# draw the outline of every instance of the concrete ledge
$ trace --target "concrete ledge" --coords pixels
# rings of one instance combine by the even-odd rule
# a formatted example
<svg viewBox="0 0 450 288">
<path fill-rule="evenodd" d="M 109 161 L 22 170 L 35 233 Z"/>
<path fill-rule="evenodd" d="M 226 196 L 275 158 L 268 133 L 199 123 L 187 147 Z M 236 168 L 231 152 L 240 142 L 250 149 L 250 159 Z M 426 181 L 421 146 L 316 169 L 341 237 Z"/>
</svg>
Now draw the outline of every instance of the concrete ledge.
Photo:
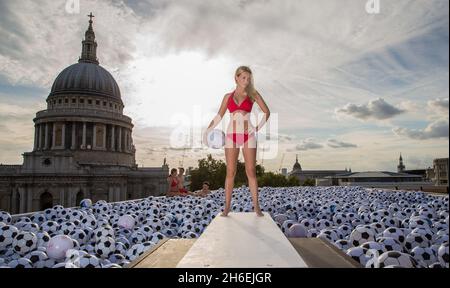
<svg viewBox="0 0 450 288">
<path fill-rule="evenodd" d="M 310 268 L 363 268 L 361 265 L 346 254 L 330 243 L 329 243 L 318 238 L 288 238 L 291 243 L 307 264 Z"/>
<path fill-rule="evenodd" d="M 164 239 L 151 249 L 129 264 L 126 268 L 257 268 L 357 268 L 362 266 L 330 243 L 317 238 L 286 238 L 267 212 L 264 217 L 258 217 L 253 213 L 239 213 L 231 212 L 228 217 L 222 217 L 218 214 L 198 239 Z"/>
<path fill-rule="evenodd" d="M 227 217 L 222 217 L 217 215 L 177 265 L 177 268 L 303 268 L 307 266 L 300 255 L 299 255 L 268 213 L 264 212 L 264 217 L 259 217 L 254 213 L 230 212 Z"/>
<path fill-rule="evenodd" d="M 169 239 L 165 238 L 158 243 L 158 245 L 148 251 L 133 261 L 127 266 L 124 268 L 175 268 L 180 261 L 186 254 L 187 252 L 192 246 L 197 239 Z"/>
<path fill-rule="evenodd" d="M 309 268 L 363 268 L 360 264 L 331 244 L 317 238 L 287 238 L 295 249 L 304 260 Z M 181 259 L 185 256 L 188 251 L 197 240 L 195 239 L 164 239 L 157 244 L 154 248 L 148 251 L 129 264 L 126 268 L 176 268 Z"/>
</svg>

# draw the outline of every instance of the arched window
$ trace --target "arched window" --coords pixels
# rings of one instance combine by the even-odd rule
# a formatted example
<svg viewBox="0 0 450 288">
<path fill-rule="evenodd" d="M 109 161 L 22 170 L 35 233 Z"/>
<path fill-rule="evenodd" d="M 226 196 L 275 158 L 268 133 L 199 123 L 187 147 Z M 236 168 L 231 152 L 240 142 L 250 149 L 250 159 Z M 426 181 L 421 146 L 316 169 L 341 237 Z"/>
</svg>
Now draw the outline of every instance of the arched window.
<svg viewBox="0 0 450 288">
<path fill-rule="evenodd" d="M 20 194 L 18 191 L 17 194 L 15 205 L 16 211 L 14 212 L 18 214 L 19 212 L 20 214 L 20 203 L 21 199 Z"/>
<path fill-rule="evenodd" d="M 76 201 L 75 206 L 79 206 L 81 201 L 84 199 L 84 193 L 80 190 L 76 195 Z"/>
<path fill-rule="evenodd" d="M 47 191 L 42 194 L 41 193 L 40 200 L 40 210 L 42 211 L 48 208 L 52 208 L 53 206 L 53 196 Z"/>
</svg>

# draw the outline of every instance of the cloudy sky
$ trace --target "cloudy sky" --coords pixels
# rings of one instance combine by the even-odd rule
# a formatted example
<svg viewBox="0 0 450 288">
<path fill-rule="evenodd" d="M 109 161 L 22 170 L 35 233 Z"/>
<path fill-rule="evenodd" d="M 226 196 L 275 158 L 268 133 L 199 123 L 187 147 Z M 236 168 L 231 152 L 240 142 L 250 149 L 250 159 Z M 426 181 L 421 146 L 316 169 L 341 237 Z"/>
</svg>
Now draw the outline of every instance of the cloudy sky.
<svg viewBox="0 0 450 288">
<path fill-rule="evenodd" d="M 368 0 L 226 0 L 214 1 L 191 0 L 48 0 L 0 0 L 0 163 L 22 164 L 22 152 L 32 151 L 34 134 L 33 119 L 37 111 L 45 109 L 45 100 L 58 73 L 78 60 L 81 50 L 81 41 L 88 24 L 87 13 L 93 12 L 100 64 L 113 74 L 120 87 L 125 106 L 124 113 L 133 118 L 137 161 L 140 166 L 160 166 L 165 156 L 170 166 L 197 166 L 197 160 L 211 153 L 223 159 L 223 152 L 199 147 L 184 149 L 173 147 L 170 140 L 177 125 L 187 131 L 207 126 L 217 112 L 223 95 L 235 88 L 233 76 L 236 68 L 243 64 L 252 67 L 256 87 L 271 110 L 271 126 L 279 129 L 270 137 L 277 140 L 276 155 L 262 161 L 267 170 L 276 171 L 282 166 L 291 169 L 297 153 L 304 170 L 350 168 L 354 171 L 386 170 L 396 171 L 398 156 L 402 153 L 407 169 L 431 167 L 433 158 L 448 157 L 449 139 L 449 0 L 378 0 L 380 11 L 366 10 Z M 257 161 L 267 158 L 260 148 Z M 255 104 L 254 113 L 261 112 Z"/>
</svg>

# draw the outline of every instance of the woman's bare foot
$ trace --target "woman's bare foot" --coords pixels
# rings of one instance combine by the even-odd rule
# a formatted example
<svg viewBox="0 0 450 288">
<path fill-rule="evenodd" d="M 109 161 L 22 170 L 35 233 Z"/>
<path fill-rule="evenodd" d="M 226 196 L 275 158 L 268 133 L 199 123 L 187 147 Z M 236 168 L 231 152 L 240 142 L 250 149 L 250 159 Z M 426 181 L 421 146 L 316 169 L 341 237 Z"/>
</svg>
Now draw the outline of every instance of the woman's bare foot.
<svg viewBox="0 0 450 288">
<path fill-rule="evenodd" d="M 261 217 L 265 216 L 264 215 L 261 210 L 255 210 L 255 214 L 256 212 L 257 216 Z"/>
<path fill-rule="evenodd" d="M 229 212 L 229 210 L 224 210 L 221 214 L 220 216 L 224 217 L 228 217 L 227 216 Z"/>
</svg>

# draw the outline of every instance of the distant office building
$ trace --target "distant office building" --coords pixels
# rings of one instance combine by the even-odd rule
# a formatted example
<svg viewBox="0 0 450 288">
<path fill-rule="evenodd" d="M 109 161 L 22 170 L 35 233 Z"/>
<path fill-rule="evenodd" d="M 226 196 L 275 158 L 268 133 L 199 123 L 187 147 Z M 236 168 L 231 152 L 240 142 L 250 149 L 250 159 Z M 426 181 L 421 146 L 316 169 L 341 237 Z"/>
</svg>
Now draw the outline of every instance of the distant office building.
<svg viewBox="0 0 450 288">
<path fill-rule="evenodd" d="M 436 184 L 434 185 L 444 186 L 448 186 L 448 174 L 449 162 L 449 158 L 441 158 L 437 159 L 433 159 L 433 176 L 432 181 Z"/>
<path fill-rule="evenodd" d="M 398 190 L 402 189 L 407 190 L 439 191 L 442 192 L 445 190 L 435 188 L 436 185 L 448 185 L 448 158 L 442 159 L 435 159 L 433 162 L 433 168 L 430 167 L 426 169 L 416 169 L 406 170 L 402 155 L 400 153 L 399 161 L 397 167 L 398 172 L 378 171 L 372 171 L 353 173 L 346 173 L 334 176 L 323 177 L 316 180 L 316 185 L 327 186 L 361 186 L 371 188 L 382 188 Z"/>
<path fill-rule="evenodd" d="M 397 166 L 397 172 L 400 173 L 405 173 L 409 174 L 422 176 L 423 180 L 430 180 L 427 175 L 427 169 L 414 169 L 406 170 L 406 167 L 405 167 L 402 155 L 400 153 L 399 162 Z"/>
<path fill-rule="evenodd" d="M 424 181 L 422 176 L 403 173 L 399 173 L 384 171 L 369 171 L 363 172 L 350 173 L 333 176 L 324 177 L 316 181 L 316 185 L 325 186 L 359 186 L 371 188 L 403 189 L 412 189 L 423 190 L 424 187 L 432 185 L 432 182 L 428 181 Z"/>
<path fill-rule="evenodd" d="M 290 171 L 289 176 L 294 176 L 298 178 L 300 182 L 300 185 L 303 185 L 306 180 L 309 179 L 315 180 L 316 179 L 322 178 L 328 176 L 334 176 L 342 174 L 351 172 L 351 167 L 350 170 L 344 169 L 346 170 L 303 170 L 298 160 L 298 155 L 296 155 L 296 161 L 291 172 Z"/>
<path fill-rule="evenodd" d="M 414 169 L 412 170 L 404 170 L 403 173 L 405 173 L 415 175 L 422 176 L 423 180 L 429 181 L 432 179 L 428 178 L 427 169 Z"/>
<path fill-rule="evenodd" d="M 398 173 L 405 173 L 414 175 L 418 175 L 422 176 L 423 180 L 428 182 L 432 182 L 435 186 L 448 186 L 448 174 L 449 158 L 441 158 L 433 160 L 433 167 L 429 167 L 425 169 L 415 169 L 407 170 L 406 171 L 402 156 L 400 153 L 399 163 L 397 167 Z"/>
</svg>

